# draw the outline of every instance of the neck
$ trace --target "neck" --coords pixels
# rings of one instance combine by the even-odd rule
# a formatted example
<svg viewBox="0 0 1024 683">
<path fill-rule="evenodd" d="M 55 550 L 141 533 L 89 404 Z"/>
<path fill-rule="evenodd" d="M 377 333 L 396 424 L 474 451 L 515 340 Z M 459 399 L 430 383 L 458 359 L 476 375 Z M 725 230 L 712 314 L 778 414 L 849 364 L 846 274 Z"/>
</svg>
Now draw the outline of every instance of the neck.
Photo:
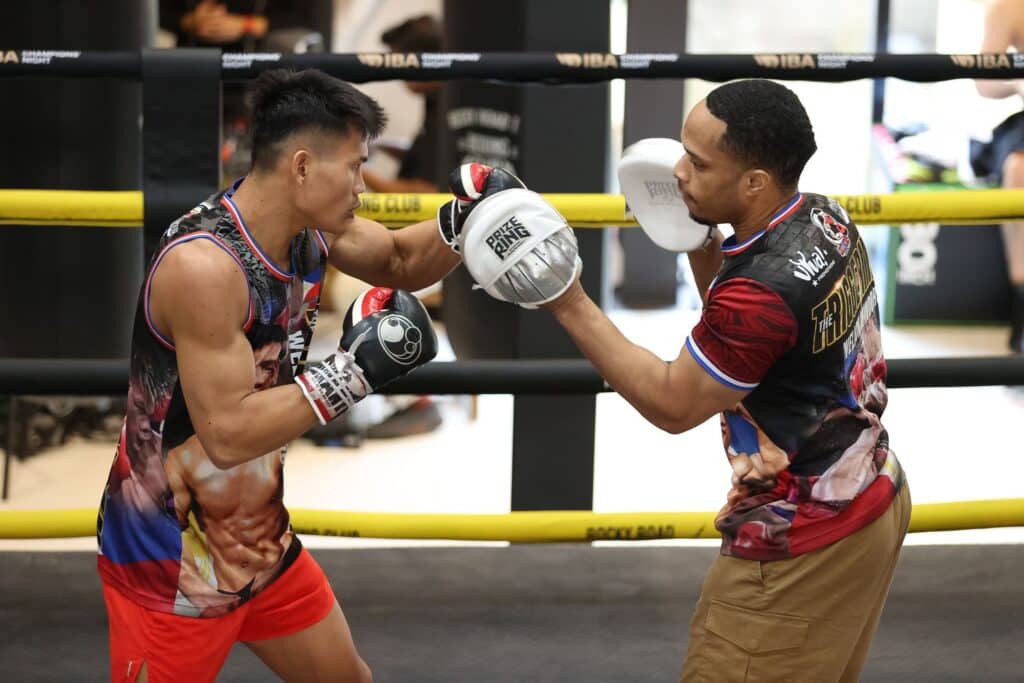
<svg viewBox="0 0 1024 683">
<path fill-rule="evenodd" d="M 754 204 L 741 219 L 733 224 L 736 242 L 741 243 L 766 227 L 773 216 L 787 204 L 797 192 L 796 188 L 786 188 L 767 195 L 760 201 Z"/>
<path fill-rule="evenodd" d="M 283 187 L 281 181 L 272 176 L 250 173 L 234 193 L 232 199 L 253 238 L 268 257 L 274 260 L 277 266 L 286 271 L 290 270 L 289 255 L 292 240 L 305 226 L 288 199 L 287 189 Z"/>
</svg>

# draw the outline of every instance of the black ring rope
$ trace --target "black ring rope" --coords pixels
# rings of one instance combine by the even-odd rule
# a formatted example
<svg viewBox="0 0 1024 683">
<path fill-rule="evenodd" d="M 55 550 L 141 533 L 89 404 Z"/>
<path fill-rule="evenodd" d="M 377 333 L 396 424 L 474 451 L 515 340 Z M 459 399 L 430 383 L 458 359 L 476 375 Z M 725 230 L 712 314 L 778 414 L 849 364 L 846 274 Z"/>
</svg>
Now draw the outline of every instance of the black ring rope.
<svg viewBox="0 0 1024 683">
<path fill-rule="evenodd" d="M 384 388 L 380 394 L 591 394 L 611 391 L 587 360 L 565 360 L 516 360 L 437 362 L 429 364 Z M 27 395 L 119 395 L 127 391 L 128 365 L 126 360 L 41 359 L 0 358 L 0 394 Z M 892 388 L 955 387 L 978 386 L 1024 385 L 1024 357 L 1012 356 L 894 359 L 888 361 L 887 387 Z"/>
<path fill-rule="evenodd" d="M 717 82 L 746 77 L 832 82 L 889 77 L 918 82 L 933 82 L 962 78 L 1007 79 L 1024 77 L 1024 55 L 1007 53 L 961 54 L 821 53 L 711 54 L 662 53 L 350 53 L 340 54 L 223 53 L 222 58 L 222 80 L 241 80 L 253 78 L 263 70 L 276 67 L 315 68 L 355 83 L 385 80 L 427 81 L 459 79 L 487 79 L 513 82 L 592 83 L 617 78 L 697 78 Z M 139 52 L 47 50 L 0 51 L 0 77 L 27 76 L 141 78 L 143 57 L 150 49 Z"/>
</svg>

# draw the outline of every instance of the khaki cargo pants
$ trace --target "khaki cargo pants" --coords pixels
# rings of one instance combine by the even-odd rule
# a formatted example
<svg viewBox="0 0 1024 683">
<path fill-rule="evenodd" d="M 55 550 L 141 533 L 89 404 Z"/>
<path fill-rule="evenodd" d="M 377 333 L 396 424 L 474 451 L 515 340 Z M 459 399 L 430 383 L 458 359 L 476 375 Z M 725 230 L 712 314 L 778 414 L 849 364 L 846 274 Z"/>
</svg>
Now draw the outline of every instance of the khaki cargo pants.
<svg viewBox="0 0 1024 683">
<path fill-rule="evenodd" d="M 710 569 L 690 625 L 689 646 L 680 681 L 717 683 L 775 681 L 824 683 L 856 681 L 866 659 L 884 605 L 903 540 L 909 524 L 911 508 L 909 489 L 905 480 L 889 509 L 868 527 L 825 548 L 787 560 L 762 562 L 719 556 Z"/>
</svg>

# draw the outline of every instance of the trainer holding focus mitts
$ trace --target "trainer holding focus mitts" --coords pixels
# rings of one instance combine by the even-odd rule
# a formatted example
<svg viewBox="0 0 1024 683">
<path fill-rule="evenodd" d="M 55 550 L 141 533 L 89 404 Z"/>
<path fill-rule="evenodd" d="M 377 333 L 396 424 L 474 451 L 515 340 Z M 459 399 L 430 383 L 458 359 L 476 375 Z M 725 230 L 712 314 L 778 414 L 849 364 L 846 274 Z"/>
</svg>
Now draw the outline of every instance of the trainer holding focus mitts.
<svg viewBox="0 0 1024 683">
<path fill-rule="evenodd" d="M 457 222 L 464 261 L 479 285 L 495 297 L 527 307 L 547 307 L 612 388 L 657 427 L 679 434 L 720 413 L 725 450 L 732 469 L 732 487 L 715 524 L 723 537 L 721 553 L 710 570 L 692 621 L 682 680 L 857 681 L 878 623 L 910 518 L 909 489 L 881 421 L 887 398 L 876 292 L 864 242 L 843 207 L 827 197 L 798 191 L 799 176 L 817 146 L 807 113 L 792 91 L 769 80 L 742 80 L 718 87 L 693 108 L 682 127 L 681 141 L 643 140 L 624 152 L 618 175 L 628 204 L 647 234 L 660 246 L 687 252 L 705 308 L 675 360 L 667 362 L 628 340 L 582 290 L 573 234 L 560 215 L 538 195 L 519 188 L 478 199 Z M 736 234 L 724 240 L 718 223 L 731 223 Z"/>
</svg>

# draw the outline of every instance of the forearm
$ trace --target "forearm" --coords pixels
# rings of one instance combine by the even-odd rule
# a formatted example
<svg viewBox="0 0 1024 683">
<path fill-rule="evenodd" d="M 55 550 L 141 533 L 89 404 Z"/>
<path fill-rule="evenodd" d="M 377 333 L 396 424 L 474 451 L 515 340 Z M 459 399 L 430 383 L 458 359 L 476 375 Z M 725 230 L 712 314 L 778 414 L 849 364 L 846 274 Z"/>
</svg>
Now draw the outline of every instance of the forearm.
<svg viewBox="0 0 1024 683">
<path fill-rule="evenodd" d="M 396 281 L 388 284 L 393 287 L 414 291 L 424 288 L 441 280 L 460 263 L 461 258 L 448 247 L 440 237 L 436 220 L 430 220 L 401 229 L 395 233 L 396 252 L 398 264 L 394 270 Z"/>
<path fill-rule="evenodd" d="M 685 398 L 672 395 L 670 388 L 668 363 L 648 350 L 628 340 L 576 282 L 567 297 L 548 308 L 573 340 L 577 346 L 608 384 L 652 424 L 668 431 L 678 431 L 680 409 L 685 403 Z"/>
<path fill-rule="evenodd" d="M 723 262 L 721 247 L 724 237 L 719 229 L 715 229 L 713 237 L 713 242 L 704 249 L 695 250 L 687 254 L 691 269 L 694 277 L 695 283 L 702 300 L 706 300 L 707 291 L 713 279 L 720 269 Z"/>
<path fill-rule="evenodd" d="M 226 469 L 259 457 L 283 447 L 318 423 L 312 407 L 296 383 L 289 384 L 251 393 L 235 403 L 235 407 L 210 418 L 202 430 L 197 424 L 197 432 L 210 460 L 219 468 Z"/>
</svg>

